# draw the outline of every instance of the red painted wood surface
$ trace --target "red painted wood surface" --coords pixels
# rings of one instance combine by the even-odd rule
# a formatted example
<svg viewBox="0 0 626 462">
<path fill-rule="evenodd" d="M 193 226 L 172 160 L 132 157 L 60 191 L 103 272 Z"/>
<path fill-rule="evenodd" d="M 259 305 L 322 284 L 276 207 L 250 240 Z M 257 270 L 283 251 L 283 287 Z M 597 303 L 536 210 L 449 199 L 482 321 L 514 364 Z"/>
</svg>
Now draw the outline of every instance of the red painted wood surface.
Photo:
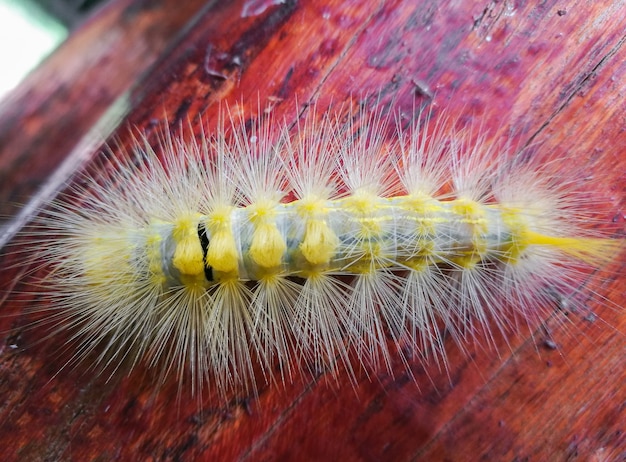
<svg viewBox="0 0 626 462">
<path fill-rule="evenodd" d="M 126 96 L 138 83 L 142 74 L 161 57 L 166 49 L 172 46 L 197 14 L 211 5 L 205 0 L 190 0 L 186 1 L 162 0 L 157 8 L 152 2 L 130 0 L 116 0 L 102 9 L 79 29 L 17 88 L 0 102 L 0 219 L 16 213 L 17 204 L 25 203 L 56 167 L 79 143 L 112 106 L 118 108 L 110 114 L 111 122 L 118 122 L 132 104 Z"/>
<path fill-rule="evenodd" d="M 324 373 L 314 378 L 303 376 L 284 386 L 259 384 L 259 397 L 234 396 L 225 404 L 212 394 L 203 397 L 201 407 L 172 380 L 155 392 L 151 369 L 136 369 L 130 376 L 100 377 L 84 365 L 60 370 L 72 351 L 58 352 L 49 342 L 23 348 L 36 342 L 42 331 L 23 327 L 27 321 L 17 315 L 32 301 L 25 295 L 3 294 L 0 363 L 0 445 L 7 460 L 474 460 L 622 460 L 626 454 L 626 367 L 625 263 L 623 255 L 600 275 L 603 282 L 591 288 L 617 305 L 591 303 L 595 322 L 575 316 L 564 327 L 548 321 L 559 348 L 546 348 L 546 326 L 510 337 L 508 345 L 500 337 L 497 351 L 475 347 L 465 356 L 450 345 L 448 373 L 433 365 L 411 364 L 415 382 L 396 357 L 393 376 L 383 371 L 360 376 L 354 388 L 345 375 L 336 383 Z M 301 106 L 315 100 L 320 109 L 354 95 L 373 94 L 405 111 L 430 102 L 457 118 L 480 120 L 489 140 L 515 130 L 514 143 L 535 143 L 546 158 L 569 157 L 571 171 L 581 170 L 593 180 L 594 194 L 605 198 L 607 222 L 624 223 L 626 205 L 626 2 L 563 2 L 421 1 L 247 1 L 211 5 L 198 12 L 160 54 L 160 60 L 131 85 L 129 117 L 115 134 L 122 146 L 129 143 L 128 125 L 154 133 L 155 122 L 166 119 L 172 129 L 190 120 L 197 133 L 200 114 L 207 132 L 215 126 L 220 102 L 271 105 L 276 117 L 293 120 L 296 100 Z M 0 124 L 0 165 L 8 165 L 0 189 L 15 192 L 34 173 L 6 161 L 24 156 L 52 171 L 70 147 L 44 141 L 59 129 L 71 144 L 84 134 L 83 126 L 71 125 L 85 116 L 85 127 L 94 124 L 93 95 L 75 99 L 71 79 L 64 87 L 76 107 L 49 107 L 49 95 L 33 96 L 35 121 L 11 105 L 1 107 L 0 121 L 12 118 L 12 125 Z M 116 59 L 129 60 L 140 51 L 140 38 L 131 34 L 124 45 L 110 51 Z M 4 268 L 1 288 L 13 288 L 20 272 Z M 97 19 L 76 34 L 103 33 Z M 96 83 L 108 80 L 80 60 Z M 118 95 L 128 87 L 121 84 L 110 91 Z"/>
</svg>

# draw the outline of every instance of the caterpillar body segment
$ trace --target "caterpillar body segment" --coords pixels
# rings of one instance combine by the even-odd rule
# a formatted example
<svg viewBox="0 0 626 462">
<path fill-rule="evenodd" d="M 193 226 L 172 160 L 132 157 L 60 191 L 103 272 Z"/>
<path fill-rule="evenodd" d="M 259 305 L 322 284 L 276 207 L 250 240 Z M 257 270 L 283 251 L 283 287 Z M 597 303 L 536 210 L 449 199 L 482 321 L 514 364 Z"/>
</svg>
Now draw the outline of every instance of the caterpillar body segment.
<svg viewBox="0 0 626 462">
<path fill-rule="evenodd" d="M 388 198 L 374 197 L 360 198 L 349 197 L 320 202 L 318 216 L 302 216 L 302 203 L 298 200 L 276 206 L 266 213 L 273 217 L 259 225 L 250 219 L 250 206 L 231 209 L 230 228 L 211 231 L 207 223 L 213 221 L 210 216 L 199 215 L 187 224 L 187 231 L 180 237 L 176 225 L 154 224 L 139 232 L 130 242 L 146 242 L 137 251 L 161 255 L 160 267 L 137 268 L 137 272 L 154 272 L 166 288 L 200 283 L 207 287 L 228 280 L 234 276 L 243 281 L 257 281 L 273 275 L 306 278 L 318 271 L 350 276 L 386 269 L 398 271 L 411 268 L 417 270 L 425 265 L 441 265 L 467 267 L 486 260 L 507 262 L 520 256 L 524 248 L 535 241 L 556 245 L 555 238 L 533 235 L 498 207 L 464 200 L 438 201 L 432 198 L 405 196 Z M 352 202 L 364 200 L 355 208 Z"/>
<path fill-rule="evenodd" d="M 391 366 L 389 343 L 412 350 L 417 356 L 445 360 L 442 326 L 462 348 L 482 330 L 488 337 L 493 326 L 505 332 L 540 318 L 541 306 L 551 299 L 545 288 L 576 288 L 581 266 L 597 266 L 609 260 L 621 247 L 621 241 L 606 239 L 586 227 L 587 211 L 568 200 L 536 168 L 506 169 L 501 162 L 488 162 L 489 148 L 470 145 L 463 132 L 446 131 L 443 123 L 428 135 L 416 125 L 386 137 L 390 125 L 380 111 L 361 112 L 355 121 L 340 123 L 340 117 L 327 115 L 318 122 L 314 110 L 290 131 L 286 125 L 257 122 L 247 125 L 242 117 L 222 120 L 214 137 L 190 144 L 167 136 L 161 161 L 146 142 L 137 144 L 136 159 L 118 162 L 115 170 L 96 180 L 86 176 L 91 188 L 71 187 L 69 196 L 53 203 L 35 225 L 47 231 L 47 238 L 36 236 L 41 256 L 51 266 L 48 294 L 60 327 L 73 329 L 73 338 L 81 342 L 78 358 L 101 346 L 100 361 L 114 364 L 127 356 L 150 365 L 163 364 L 162 379 L 172 371 L 181 381 L 189 372 L 195 392 L 212 383 L 221 391 L 254 388 L 257 363 L 268 381 L 292 380 L 294 366 L 337 373 L 342 365 L 353 375 L 353 355 L 366 367 Z"/>
</svg>

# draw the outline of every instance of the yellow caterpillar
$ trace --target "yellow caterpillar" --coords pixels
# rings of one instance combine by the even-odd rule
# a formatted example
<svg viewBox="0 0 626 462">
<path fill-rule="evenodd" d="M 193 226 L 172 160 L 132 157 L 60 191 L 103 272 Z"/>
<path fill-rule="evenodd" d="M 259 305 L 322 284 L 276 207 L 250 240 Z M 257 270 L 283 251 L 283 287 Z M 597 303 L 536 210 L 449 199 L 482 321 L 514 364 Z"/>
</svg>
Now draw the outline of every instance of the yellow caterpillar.
<svg viewBox="0 0 626 462">
<path fill-rule="evenodd" d="M 52 269 L 45 281 L 55 320 L 82 342 L 78 356 L 100 347 L 100 361 L 113 364 L 127 357 L 163 365 L 163 377 L 172 369 L 180 380 L 189 370 L 195 387 L 213 384 L 221 391 L 252 388 L 255 363 L 271 378 L 277 366 L 284 381 L 292 367 L 329 368 L 336 374 L 339 363 L 351 370 L 353 351 L 365 367 L 389 366 L 389 343 L 406 346 L 419 355 L 445 357 L 441 330 L 443 326 L 461 346 L 480 329 L 512 329 L 521 318 L 526 322 L 538 315 L 535 307 L 549 302 L 553 288 L 574 288 L 581 266 L 600 266 L 620 249 L 622 241 L 605 238 L 587 227 L 590 214 L 568 199 L 571 183 L 558 184 L 544 171 L 524 162 L 498 163 L 481 141 L 471 148 L 468 133 L 430 126 L 393 127 L 381 110 L 371 110 L 342 123 L 339 115 L 310 113 L 291 130 L 284 124 L 255 121 L 248 130 L 243 117 L 225 117 L 213 138 L 187 143 L 167 137 L 161 160 L 147 143 L 137 144 L 135 158 L 114 162 L 115 170 L 95 179 L 86 175 L 62 197 L 37 219 L 29 247 Z"/>
</svg>

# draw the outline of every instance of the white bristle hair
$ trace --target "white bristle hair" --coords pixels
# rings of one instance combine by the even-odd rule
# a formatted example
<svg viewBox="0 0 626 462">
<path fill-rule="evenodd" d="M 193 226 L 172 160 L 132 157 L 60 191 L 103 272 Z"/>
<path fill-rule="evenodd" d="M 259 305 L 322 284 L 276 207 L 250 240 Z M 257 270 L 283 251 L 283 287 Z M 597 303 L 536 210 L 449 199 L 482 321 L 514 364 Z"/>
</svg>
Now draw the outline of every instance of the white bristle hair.
<svg viewBox="0 0 626 462">
<path fill-rule="evenodd" d="M 584 268 L 602 267 L 623 247 L 623 240 L 611 239 L 588 226 L 594 212 L 587 201 L 576 199 L 573 183 L 530 161 L 506 161 L 482 135 L 473 136 L 472 130 L 454 128 L 450 120 L 418 112 L 407 128 L 391 113 L 362 106 L 356 111 L 317 112 L 313 106 L 293 125 L 264 116 L 248 122 L 243 112 L 223 111 L 214 135 L 188 141 L 168 133 L 161 137 L 157 153 L 142 136 L 123 160 L 111 156 L 110 165 L 97 175 L 83 173 L 24 231 L 28 249 L 37 248 L 38 269 L 45 267 L 49 273 L 35 284 L 43 292 L 45 320 L 55 331 L 67 329 L 76 348 L 72 362 L 90 358 L 96 367 L 115 371 L 126 361 L 132 369 L 140 362 L 156 370 L 161 383 L 171 376 L 183 384 L 189 377 L 193 394 L 200 394 L 207 385 L 224 395 L 235 389 L 254 394 L 259 374 L 267 382 L 288 382 L 304 371 L 327 371 L 336 378 L 344 368 L 353 381 L 356 367 L 392 369 L 390 344 L 397 352 L 446 365 L 445 334 L 464 350 L 473 342 L 491 345 L 493 328 L 506 335 L 542 320 L 553 301 L 553 291 L 577 292 Z M 564 239 L 557 245 L 534 245 L 481 255 L 478 249 L 458 251 L 461 224 L 448 223 L 450 235 L 433 237 L 426 225 L 407 230 L 407 223 L 419 223 L 415 210 L 401 204 L 412 222 L 369 209 L 368 201 L 386 201 L 408 196 L 436 208 L 450 203 L 483 213 L 496 207 L 502 216 L 515 210 L 515 223 L 532 223 L 533 232 Z M 237 249 L 236 267 L 210 268 L 222 279 L 187 282 L 175 260 L 179 247 L 200 245 L 202 225 L 205 233 L 203 264 L 207 272 L 211 243 L 221 239 L 227 249 Z M 333 248 L 341 262 L 310 258 L 301 267 L 291 261 L 303 260 L 303 238 L 309 225 L 319 233 L 319 249 Z M 372 224 L 346 237 L 329 212 L 350 222 Z M 283 257 L 279 265 L 257 264 L 277 253 Z M 171 260 L 150 254 L 151 246 L 173 254 Z M 296 204 L 290 210 L 279 204 Z M 187 232 L 198 228 L 195 238 Z"/>
</svg>

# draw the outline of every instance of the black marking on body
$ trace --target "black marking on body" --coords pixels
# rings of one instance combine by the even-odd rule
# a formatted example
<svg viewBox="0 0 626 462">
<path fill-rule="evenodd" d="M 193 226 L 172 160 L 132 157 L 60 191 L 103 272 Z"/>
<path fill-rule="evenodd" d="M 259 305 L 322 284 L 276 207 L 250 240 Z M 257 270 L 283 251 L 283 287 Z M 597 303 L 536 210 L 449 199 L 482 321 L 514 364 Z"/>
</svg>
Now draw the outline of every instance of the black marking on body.
<svg viewBox="0 0 626 462">
<path fill-rule="evenodd" d="M 206 258 L 209 244 L 209 240 L 204 223 L 198 223 L 198 236 L 200 240 L 201 245 L 203 254 L 204 270 L 205 278 L 210 282 L 214 281 L 212 267 L 206 264 Z"/>
</svg>

